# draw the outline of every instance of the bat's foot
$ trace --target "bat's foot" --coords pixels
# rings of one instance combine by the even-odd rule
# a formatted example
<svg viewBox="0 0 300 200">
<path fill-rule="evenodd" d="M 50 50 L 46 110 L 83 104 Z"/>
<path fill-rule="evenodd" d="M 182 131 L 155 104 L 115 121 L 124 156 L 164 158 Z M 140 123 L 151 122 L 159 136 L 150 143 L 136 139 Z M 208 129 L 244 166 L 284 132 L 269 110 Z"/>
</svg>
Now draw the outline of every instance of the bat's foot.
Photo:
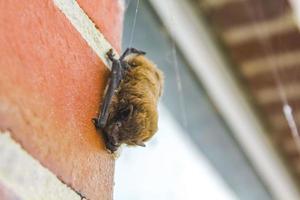
<svg viewBox="0 0 300 200">
<path fill-rule="evenodd" d="M 145 55 L 146 53 L 146 52 L 139 50 L 135 48 L 127 48 L 125 52 L 128 51 L 128 54 L 132 54 Z"/>
<path fill-rule="evenodd" d="M 96 128 L 96 129 L 100 129 L 98 118 L 92 118 L 92 122 Z"/>
<path fill-rule="evenodd" d="M 111 59 L 112 63 L 115 59 L 115 54 L 113 53 L 113 49 L 110 49 L 106 54 L 110 61 Z"/>
<path fill-rule="evenodd" d="M 105 130 L 102 128 L 101 128 L 98 118 L 92 118 L 92 122 L 95 126 L 97 130 L 101 130 L 102 133 L 104 138 L 106 148 L 108 152 L 113 153 L 117 150 L 120 145 L 117 143 L 116 143 L 114 138 L 107 134 Z"/>
<path fill-rule="evenodd" d="M 133 48 L 127 48 L 124 52 L 120 58 L 120 60 L 123 60 L 126 56 L 131 54 L 144 55 L 146 54 L 146 52 Z"/>
<path fill-rule="evenodd" d="M 118 150 L 119 146 L 117 145 L 112 144 L 112 143 L 107 141 L 105 144 L 106 146 L 106 148 L 109 153 L 113 153 Z"/>
</svg>

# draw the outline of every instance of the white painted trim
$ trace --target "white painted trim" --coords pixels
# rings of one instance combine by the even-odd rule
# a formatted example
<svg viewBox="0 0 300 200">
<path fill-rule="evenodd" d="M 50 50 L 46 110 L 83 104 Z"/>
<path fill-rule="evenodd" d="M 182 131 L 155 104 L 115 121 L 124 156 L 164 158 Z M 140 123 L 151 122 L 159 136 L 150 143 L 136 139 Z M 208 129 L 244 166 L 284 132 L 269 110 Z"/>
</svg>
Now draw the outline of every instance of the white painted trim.
<svg viewBox="0 0 300 200">
<path fill-rule="evenodd" d="M 290 3 L 293 11 L 293 13 L 296 18 L 298 27 L 300 27 L 300 1 L 298 0 L 289 0 Z"/>
<path fill-rule="evenodd" d="M 54 174 L 44 167 L 35 159 L 32 156 L 22 149 L 20 145 L 13 140 L 8 132 L 0 132 L 0 182 L 6 187 L 15 193 L 19 197 L 23 200 L 38 200 L 42 199 L 47 200 L 81 200 L 80 194 L 79 195 L 66 185 L 61 182 Z"/>
<path fill-rule="evenodd" d="M 241 69 L 244 74 L 248 77 L 253 77 L 262 74 L 272 73 L 272 69 L 276 63 L 276 67 L 279 71 L 282 70 L 288 69 L 300 64 L 300 58 L 299 60 L 300 55 L 300 51 L 298 50 L 294 50 L 296 51 L 290 51 L 282 53 L 274 54 L 269 55 L 243 62 L 241 65 Z"/>
<path fill-rule="evenodd" d="M 265 138 L 267 134 L 259 120 L 251 108 L 243 92 L 239 87 L 234 75 L 230 73 L 228 65 L 210 35 L 206 26 L 199 16 L 197 16 L 192 7 L 186 1 L 176 0 L 150 0 L 151 3 L 180 49 L 196 73 L 203 83 L 206 90 L 216 105 L 238 141 L 255 168 L 258 174 L 269 189 L 274 198 L 280 200 L 286 199 L 291 200 L 299 200 L 300 196 L 296 186 L 269 139 Z"/>
<path fill-rule="evenodd" d="M 265 104 L 265 105 L 278 102 L 282 102 L 282 98 L 280 97 L 280 93 L 275 89 L 271 86 L 268 87 L 260 88 L 259 88 L 256 90 L 255 91 L 258 100 L 261 104 Z M 285 95 L 288 100 L 290 101 L 294 100 L 298 100 L 300 96 L 300 83 L 298 82 L 289 82 L 289 83 L 282 85 L 282 89 L 285 91 Z"/>
<path fill-rule="evenodd" d="M 226 42 L 232 45 L 240 44 L 244 42 L 253 40 L 254 39 L 262 39 L 273 36 L 273 35 L 285 33 L 290 31 L 296 28 L 295 18 L 293 14 L 289 12 L 287 13 L 279 16 L 273 19 L 266 20 L 252 24 L 241 25 L 236 27 L 231 28 L 222 33 L 223 38 L 227 41 Z"/>
<path fill-rule="evenodd" d="M 200 4 L 206 8 L 219 8 L 224 6 L 230 3 L 241 3 L 245 0 L 203 0 L 205 1 L 200 1 Z"/>
<path fill-rule="evenodd" d="M 95 25 L 90 19 L 85 12 L 81 9 L 76 0 L 53 0 L 54 4 L 61 10 L 77 31 L 80 33 L 83 38 L 94 51 L 100 58 L 106 66 L 110 69 L 110 66 L 106 57 L 106 53 L 111 49 L 115 49 L 112 46 L 100 31 L 100 30 L 97 29 Z M 119 56 L 116 50 L 114 50 L 116 56 Z M 121 6 L 121 1 L 120 4 Z"/>
</svg>

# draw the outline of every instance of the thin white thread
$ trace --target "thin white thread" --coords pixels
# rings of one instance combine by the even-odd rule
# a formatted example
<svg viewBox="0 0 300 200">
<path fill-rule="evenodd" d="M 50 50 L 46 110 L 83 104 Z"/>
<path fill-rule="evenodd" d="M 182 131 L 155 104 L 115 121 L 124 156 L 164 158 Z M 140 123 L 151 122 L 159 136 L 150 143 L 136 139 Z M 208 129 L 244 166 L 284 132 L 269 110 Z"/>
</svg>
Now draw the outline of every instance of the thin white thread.
<svg viewBox="0 0 300 200">
<path fill-rule="evenodd" d="M 124 9 L 125 7 L 125 12 L 127 12 L 128 8 L 129 7 L 131 2 L 132 2 L 132 0 L 128 0 L 130 1 L 126 1 L 128 2 L 123 4 L 125 4 Z M 125 0 L 124 1 L 125 3 Z"/>
<path fill-rule="evenodd" d="M 300 137 L 299 132 L 295 118 L 293 114 L 293 110 L 288 101 L 287 95 L 284 88 L 284 84 L 281 79 L 279 74 L 278 67 L 277 63 L 268 57 L 267 58 L 267 62 L 271 67 L 272 74 L 279 94 L 280 99 L 282 103 L 282 109 L 285 119 L 286 119 L 291 132 L 291 134 L 295 142 L 297 150 L 300 154 Z M 260 29 L 255 26 L 254 27 L 257 37 L 262 45 L 265 54 L 266 56 L 268 52 L 272 52 L 272 48 L 271 48 L 269 40 L 262 38 L 260 33 Z M 252 9 L 251 11 L 250 8 L 245 6 L 245 8 L 252 17 L 257 15 L 257 13 L 254 13 Z M 254 18 L 255 22 L 256 21 L 258 20 Z"/>
<path fill-rule="evenodd" d="M 181 75 L 180 77 L 180 72 L 177 59 L 177 55 L 176 46 L 175 42 L 173 38 L 171 38 L 172 44 L 172 58 L 174 66 L 174 68 L 176 76 L 176 84 L 179 97 L 179 103 L 183 125 L 185 127 L 187 127 L 187 119 L 185 103 L 183 93 Z M 176 27 L 176 22 L 174 13 L 171 11 L 175 10 L 171 7 L 175 5 L 171 3 L 169 6 L 171 14 L 170 20 L 175 27 Z"/>
<path fill-rule="evenodd" d="M 182 115 L 183 123 L 184 127 L 188 126 L 187 125 L 186 109 L 185 106 L 183 97 L 182 82 L 178 65 L 177 57 L 177 53 L 175 43 L 173 40 L 172 45 L 172 55 L 174 63 L 174 67 L 176 76 L 176 80 L 177 88 L 179 95 L 179 102 Z"/>
<path fill-rule="evenodd" d="M 132 26 L 130 37 L 129 47 L 131 47 L 133 40 L 135 29 L 136 25 L 136 21 L 139 8 L 139 4 L 140 0 L 137 0 L 136 6 L 135 13 Z"/>
</svg>

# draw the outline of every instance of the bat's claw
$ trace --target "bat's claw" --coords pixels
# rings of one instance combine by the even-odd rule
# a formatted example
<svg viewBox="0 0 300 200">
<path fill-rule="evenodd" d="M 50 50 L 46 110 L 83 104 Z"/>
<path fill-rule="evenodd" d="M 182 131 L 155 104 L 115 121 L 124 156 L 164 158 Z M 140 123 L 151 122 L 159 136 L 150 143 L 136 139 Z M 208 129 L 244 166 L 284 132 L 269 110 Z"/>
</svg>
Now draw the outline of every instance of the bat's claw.
<svg viewBox="0 0 300 200">
<path fill-rule="evenodd" d="M 106 54 L 109 59 L 113 62 L 115 59 L 115 55 L 113 51 L 113 49 L 110 49 Z"/>
<path fill-rule="evenodd" d="M 124 52 L 126 52 L 127 50 L 128 54 L 132 54 L 145 55 L 146 53 L 146 52 L 139 50 L 135 48 L 129 48 Z"/>
<path fill-rule="evenodd" d="M 105 143 L 108 152 L 111 153 L 113 153 L 118 150 L 119 145 L 115 145 L 110 142 L 106 142 L 106 145 Z"/>
<path fill-rule="evenodd" d="M 146 54 L 146 52 L 133 48 L 127 48 L 124 52 L 120 58 L 120 60 L 123 60 L 126 56 L 131 54 L 144 55 Z"/>
<path fill-rule="evenodd" d="M 135 53 L 139 55 L 145 55 L 146 53 L 147 52 L 135 49 L 136 52 Z"/>
<path fill-rule="evenodd" d="M 92 122 L 95 126 L 97 130 L 98 129 L 100 128 L 98 121 L 98 118 L 92 118 Z"/>
</svg>

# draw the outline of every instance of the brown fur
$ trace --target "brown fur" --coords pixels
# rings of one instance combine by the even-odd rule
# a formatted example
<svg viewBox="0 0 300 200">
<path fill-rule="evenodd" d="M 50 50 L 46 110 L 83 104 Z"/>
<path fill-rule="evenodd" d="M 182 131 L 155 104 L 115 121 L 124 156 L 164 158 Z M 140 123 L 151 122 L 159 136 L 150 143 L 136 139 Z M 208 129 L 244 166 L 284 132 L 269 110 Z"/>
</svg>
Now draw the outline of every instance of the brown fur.
<svg viewBox="0 0 300 200">
<path fill-rule="evenodd" d="M 163 80 L 163 76 L 160 70 L 150 61 L 142 55 L 140 55 L 127 59 L 128 62 L 131 67 L 120 84 L 118 90 L 114 96 L 110 107 L 108 120 L 104 130 L 110 139 L 111 138 L 119 145 L 123 143 L 130 145 L 143 145 L 143 143 L 151 138 L 157 130 L 158 117 L 157 106 L 159 98 L 162 94 Z M 129 117 L 124 120 L 120 120 L 123 110 L 127 111 L 130 106 L 134 107 Z"/>
</svg>

